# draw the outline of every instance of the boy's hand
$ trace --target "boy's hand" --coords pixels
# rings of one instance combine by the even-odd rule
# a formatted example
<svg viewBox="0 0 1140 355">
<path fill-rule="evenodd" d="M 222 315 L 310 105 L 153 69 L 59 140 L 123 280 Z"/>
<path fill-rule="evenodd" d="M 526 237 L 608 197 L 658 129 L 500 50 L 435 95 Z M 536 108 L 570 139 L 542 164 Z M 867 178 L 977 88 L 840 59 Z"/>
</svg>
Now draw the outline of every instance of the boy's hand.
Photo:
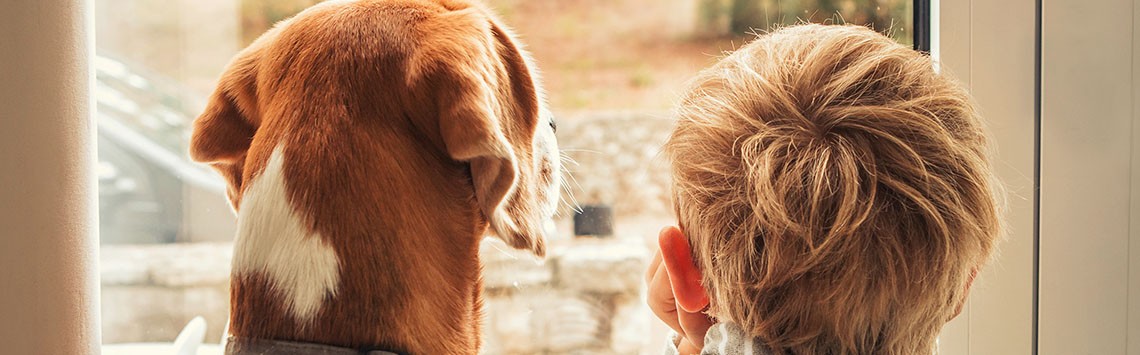
<svg viewBox="0 0 1140 355">
<path fill-rule="evenodd" d="M 647 303 L 654 314 L 676 332 L 680 338 L 677 347 L 680 354 L 698 354 L 703 346 L 704 337 L 708 329 L 714 323 L 702 312 L 690 313 L 679 307 L 676 302 L 666 266 L 662 261 L 661 252 L 657 251 L 647 270 L 646 279 L 648 288 L 647 295 Z"/>
</svg>

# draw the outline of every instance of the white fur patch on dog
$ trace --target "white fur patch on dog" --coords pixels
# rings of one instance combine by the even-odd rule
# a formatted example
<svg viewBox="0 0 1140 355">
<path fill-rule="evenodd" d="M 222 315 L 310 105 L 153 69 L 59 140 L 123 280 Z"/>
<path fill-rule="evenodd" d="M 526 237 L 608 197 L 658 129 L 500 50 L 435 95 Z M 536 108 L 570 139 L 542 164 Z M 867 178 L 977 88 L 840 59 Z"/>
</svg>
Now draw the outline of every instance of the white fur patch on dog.
<svg viewBox="0 0 1140 355">
<path fill-rule="evenodd" d="M 244 273 L 255 272 L 268 277 L 271 286 L 278 294 L 288 311 L 302 324 L 316 316 L 327 296 L 335 295 L 339 279 L 338 259 L 334 249 L 325 243 L 323 238 L 303 225 L 287 196 L 285 182 L 282 174 L 284 165 L 280 146 L 273 152 L 263 172 L 251 180 L 242 198 L 238 214 L 238 234 L 235 242 L 233 268 L 235 275 Z"/>
</svg>

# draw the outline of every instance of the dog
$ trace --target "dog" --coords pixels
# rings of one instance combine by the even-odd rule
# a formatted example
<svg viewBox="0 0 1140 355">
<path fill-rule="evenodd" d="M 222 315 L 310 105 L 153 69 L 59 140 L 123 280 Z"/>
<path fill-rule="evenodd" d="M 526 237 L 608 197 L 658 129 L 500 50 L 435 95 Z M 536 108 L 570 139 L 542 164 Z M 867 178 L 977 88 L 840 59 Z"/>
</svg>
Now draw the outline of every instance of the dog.
<svg viewBox="0 0 1140 355">
<path fill-rule="evenodd" d="M 230 344 L 275 341 L 303 346 L 377 350 L 406 354 L 467 354 L 479 352 L 482 290 L 478 244 L 489 231 L 510 246 L 545 256 L 544 229 L 557 207 L 561 174 L 553 120 L 545 104 L 535 67 L 512 33 L 482 5 L 464 0 L 337 0 L 318 4 L 275 26 L 234 57 L 224 72 L 203 113 L 194 121 L 189 155 L 215 168 L 228 183 L 227 196 L 238 217 L 231 283 Z M 227 351 L 240 354 L 240 346 Z"/>
</svg>

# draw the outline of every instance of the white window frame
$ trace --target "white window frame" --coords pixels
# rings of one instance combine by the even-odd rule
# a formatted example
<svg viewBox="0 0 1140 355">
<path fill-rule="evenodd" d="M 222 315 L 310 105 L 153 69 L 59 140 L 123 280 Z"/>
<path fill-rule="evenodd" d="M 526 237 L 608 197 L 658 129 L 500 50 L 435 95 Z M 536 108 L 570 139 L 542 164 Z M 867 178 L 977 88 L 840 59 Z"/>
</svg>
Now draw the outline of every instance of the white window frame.
<svg viewBox="0 0 1140 355">
<path fill-rule="evenodd" d="M 1008 235 L 994 259 L 977 278 L 963 313 L 944 328 L 940 341 L 940 354 L 1030 354 L 1034 352 L 1035 296 L 1035 231 L 1036 87 L 1036 5 L 1034 0 L 932 0 L 932 53 L 940 62 L 940 70 L 948 71 L 968 86 L 988 124 L 997 149 L 996 171 L 1009 191 L 1008 210 L 1006 216 Z"/>
<path fill-rule="evenodd" d="M 1041 39 L 1040 220 L 1040 249 L 1038 347 L 1041 354 L 1140 354 L 1140 270 L 1140 188 L 1140 147 L 1135 140 L 1140 132 L 1137 105 L 1138 60 L 1135 56 L 1139 31 L 1135 24 L 1140 12 L 1134 1 L 1116 0 L 1090 2 L 1041 0 Z"/>
</svg>

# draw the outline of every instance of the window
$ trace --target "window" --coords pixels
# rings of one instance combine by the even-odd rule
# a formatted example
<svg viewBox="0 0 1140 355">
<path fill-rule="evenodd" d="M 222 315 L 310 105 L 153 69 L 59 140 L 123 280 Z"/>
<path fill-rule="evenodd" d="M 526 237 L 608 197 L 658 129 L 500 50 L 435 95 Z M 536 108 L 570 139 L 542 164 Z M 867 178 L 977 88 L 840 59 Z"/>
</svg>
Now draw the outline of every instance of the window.
<svg viewBox="0 0 1140 355">
<path fill-rule="evenodd" d="M 490 0 L 490 5 L 517 31 L 541 69 L 551 108 L 559 120 L 559 145 L 578 163 L 569 165 L 571 202 L 611 209 L 615 220 L 612 236 L 574 237 L 571 208 L 562 209 L 548 260 L 540 265 L 496 242 L 485 242 L 487 315 L 484 331 L 487 354 L 559 352 L 582 349 L 620 353 L 659 352 L 666 331 L 643 305 L 642 276 L 658 228 L 674 223 L 669 208 L 669 175 L 657 151 L 671 128 L 670 107 L 690 76 L 717 60 L 720 54 L 746 42 L 752 32 L 803 21 L 868 24 L 907 44 L 914 43 L 914 3 L 909 0 L 586 0 Z M 234 54 L 275 23 L 317 2 L 313 0 L 96 0 L 98 133 L 102 253 L 103 340 L 109 344 L 171 341 L 191 318 L 202 315 L 208 324 L 207 343 L 217 343 L 227 318 L 229 261 L 235 221 L 224 198 L 224 185 L 213 171 L 189 161 L 186 153 L 190 124 L 203 107 L 220 71 Z"/>
</svg>

